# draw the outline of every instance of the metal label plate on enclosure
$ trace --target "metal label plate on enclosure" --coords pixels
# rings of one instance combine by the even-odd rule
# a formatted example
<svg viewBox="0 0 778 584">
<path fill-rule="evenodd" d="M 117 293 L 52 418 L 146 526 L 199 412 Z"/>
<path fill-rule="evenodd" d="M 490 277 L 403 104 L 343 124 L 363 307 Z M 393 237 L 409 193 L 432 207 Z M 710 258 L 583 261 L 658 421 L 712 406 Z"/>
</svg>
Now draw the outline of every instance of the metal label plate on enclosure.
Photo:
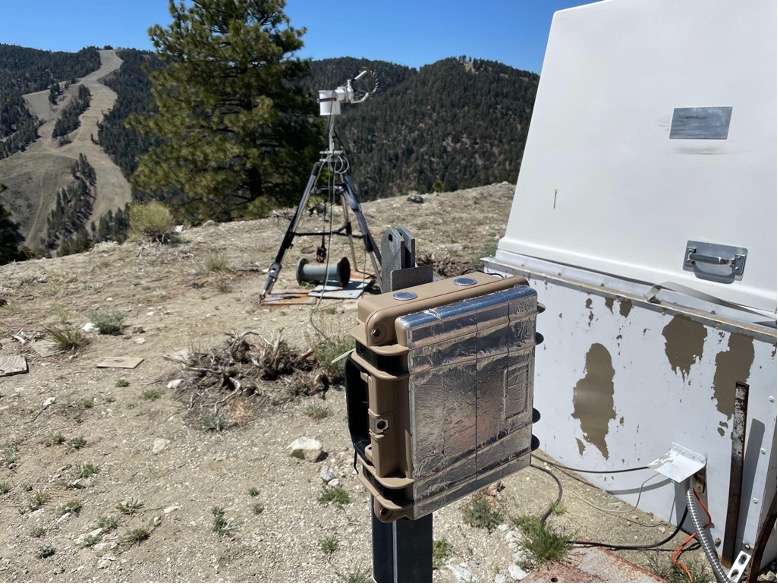
<svg viewBox="0 0 778 584">
<path fill-rule="evenodd" d="M 700 139 L 727 140 L 733 107 L 702 107 L 674 108 L 669 139 Z"/>
</svg>

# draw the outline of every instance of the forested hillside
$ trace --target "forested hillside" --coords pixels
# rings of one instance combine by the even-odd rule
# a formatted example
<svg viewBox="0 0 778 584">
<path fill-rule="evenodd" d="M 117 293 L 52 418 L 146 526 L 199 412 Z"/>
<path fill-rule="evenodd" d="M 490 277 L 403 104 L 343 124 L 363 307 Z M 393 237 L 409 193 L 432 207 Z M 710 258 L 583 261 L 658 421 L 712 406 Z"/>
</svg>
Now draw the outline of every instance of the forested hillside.
<svg viewBox="0 0 778 584">
<path fill-rule="evenodd" d="M 27 109 L 22 98 L 23 94 L 46 90 L 59 83 L 73 81 L 97 69 L 100 64 L 100 58 L 96 48 L 92 47 L 83 49 L 77 53 L 53 52 L 20 47 L 14 45 L 0 44 L 0 160 L 23 149 L 37 138 L 38 121 Z"/>
<path fill-rule="evenodd" d="M 518 70 L 498 63 L 461 57 L 442 60 L 419 70 L 386 62 L 344 58 L 313 61 L 308 82 L 313 100 L 317 89 L 334 89 L 366 68 L 375 72 L 379 80 L 379 91 L 363 104 L 343 106 L 343 115 L 336 119 L 336 132 L 351 159 L 353 179 L 360 195 L 364 200 L 398 195 L 411 191 L 454 190 L 504 181 L 514 182 L 517 177 L 539 78 L 536 74 Z M 152 104 L 148 71 L 163 66 L 153 54 L 132 50 L 119 53 L 124 63 L 118 74 L 106 82 L 119 96 L 117 103 L 100 127 L 99 142 L 128 176 L 134 171 L 137 156 L 149 148 L 150 142 L 123 124 L 131 112 L 148 112 Z M 307 176 L 311 168 L 301 168 L 300 172 Z M 326 139 L 322 133 L 322 149 Z"/>
<path fill-rule="evenodd" d="M 413 189 L 425 192 L 436 190 L 450 191 L 504 181 L 515 182 L 523 152 L 539 78 L 536 74 L 518 70 L 499 63 L 461 57 L 447 59 L 422 67 L 419 71 L 385 63 L 362 62 L 351 59 L 335 59 L 312 63 L 312 78 L 318 89 L 332 88 L 357 74 L 362 67 L 375 70 L 380 81 L 379 91 L 365 103 L 344 107 L 344 113 L 337 121 L 338 134 L 351 155 L 353 180 L 364 199 L 399 195 Z"/>
</svg>

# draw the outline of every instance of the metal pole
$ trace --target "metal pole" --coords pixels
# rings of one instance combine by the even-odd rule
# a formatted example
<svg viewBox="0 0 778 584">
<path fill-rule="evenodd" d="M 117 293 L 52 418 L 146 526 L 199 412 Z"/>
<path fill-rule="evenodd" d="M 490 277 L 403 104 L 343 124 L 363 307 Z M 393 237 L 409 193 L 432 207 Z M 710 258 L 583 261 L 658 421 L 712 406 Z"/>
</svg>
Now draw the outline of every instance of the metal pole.
<svg viewBox="0 0 778 584">
<path fill-rule="evenodd" d="M 736 541 L 740 516 L 742 483 L 746 438 L 749 385 L 741 382 L 736 382 L 735 403 L 735 409 L 733 418 L 731 464 L 730 472 L 728 505 L 725 526 L 724 540 L 721 554 L 722 560 L 726 565 L 731 566 L 735 560 L 736 552 Z"/>
<path fill-rule="evenodd" d="M 417 582 L 432 582 L 433 515 L 430 514 L 417 520 L 402 519 L 389 523 L 380 522 L 374 513 L 373 498 L 371 497 L 373 568 L 373 580 L 378 583 Z M 382 244 L 383 267 L 390 266 L 382 283 L 382 292 L 395 291 L 402 288 L 401 279 L 391 279 L 391 267 L 396 267 L 401 270 L 415 268 L 415 240 L 407 230 L 390 228 L 393 237 L 383 237 Z M 393 290 L 386 290 L 383 283 L 392 280 Z"/>
</svg>

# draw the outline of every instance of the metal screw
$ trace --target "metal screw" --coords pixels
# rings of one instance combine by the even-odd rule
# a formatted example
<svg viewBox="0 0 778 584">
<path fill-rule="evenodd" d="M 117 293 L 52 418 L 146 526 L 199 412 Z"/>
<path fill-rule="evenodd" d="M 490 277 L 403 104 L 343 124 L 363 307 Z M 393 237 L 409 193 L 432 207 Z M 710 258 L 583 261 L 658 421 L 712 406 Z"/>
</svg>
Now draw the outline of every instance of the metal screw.
<svg viewBox="0 0 778 584">
<path fill-rule="evenodd" d="M 767 453 L 766 449 L 762 448 L 761 450 L 760 448 L 760 452 L 763 456 L 764 455 Z"/>
<path fill-rule="evenodd" d="M 381 330 L 378 328 L 374 328 L 373 330 L 372 328 L 371 335 L 374 337 L 380 337 L 381 335 Z"/>
<path fill-rule="evenodd" d="M 715 538 L 714 542 L 715 546 L 717 546 L 721 545 L 722 542 L 720 538 Z"/>
<path fill-rule="evenodd" d="M 775 397 L 773 396 L 769 396 L 769 398 L 768 398 L 770 403 L 773 403 L 775 401 Z"/>
<path fill-rule="evenodd" d="M 758 504 L 759 500 L 756 498 L 755 498 L 751 501 L 753 502 L 751 503 Z"/>
</svg>

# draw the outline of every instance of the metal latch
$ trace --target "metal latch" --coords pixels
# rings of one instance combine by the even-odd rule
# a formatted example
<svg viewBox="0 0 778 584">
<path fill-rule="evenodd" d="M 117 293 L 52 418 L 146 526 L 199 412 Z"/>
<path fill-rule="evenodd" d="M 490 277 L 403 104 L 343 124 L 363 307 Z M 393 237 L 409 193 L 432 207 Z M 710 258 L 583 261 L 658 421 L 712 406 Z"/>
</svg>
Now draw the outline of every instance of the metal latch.
<svg viewBox="0 0 778 584">
<path fill-rule="evenodd" d="M 684 257 L 683 270 L 692 271 L 700 278 L 727 283 L 742 279 L 748 252 L 746 248 L 694 241 L 689 240 L 687 244 Z"/>
</svg>

